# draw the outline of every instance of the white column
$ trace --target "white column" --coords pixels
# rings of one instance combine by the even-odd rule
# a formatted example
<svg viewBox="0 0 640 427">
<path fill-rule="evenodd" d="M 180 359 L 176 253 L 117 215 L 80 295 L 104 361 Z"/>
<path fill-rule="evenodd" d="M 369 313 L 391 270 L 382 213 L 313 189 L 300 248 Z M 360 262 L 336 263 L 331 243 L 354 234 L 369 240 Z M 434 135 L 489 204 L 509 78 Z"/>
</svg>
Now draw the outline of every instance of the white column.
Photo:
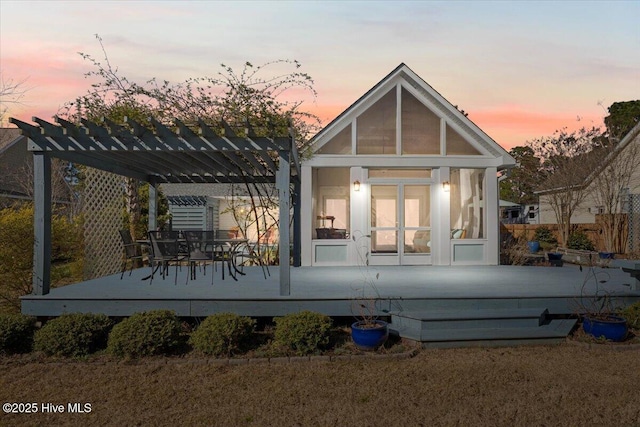
<svg viewBox="0 0 640 427">
<path fill-rule="evenodd" d="M 432 221 L 432 251 L 436 252 L 432 257 L 433 265 L 451 265 L 451 251 L 450 196 L 450 190 L 446 192 L 442 184 L 446 182 L 450 183 L 450 167 L 441 167 L 438 171 L 438 178 L 435 185 L 436 205 L 436 209 L 432 209 L 435 215 Z"/>
<path fill-rule="evenodd" d="M 303 165 L 301 168 L 301 209 L 301 260 L 303 266 L 312 266 L 312 254 L 313 215 L 313 196 L 312 167 Z"/>
<path fill-rule="evenodd" d="M 497 168 L 493 167 L 486 169 L 485 176 L 485 184 L 486 192 L 485 196 L 486 208 L 485 216 L 487 233 L 486 261 L 488 265 L 499 265 L 500 237 L 499 197 L 499 189 L 497 175 Z"/>
<path fill-rule="evenodd" d="M 350 232 L 352 243 L 350 246 L 349 261 L 350 265 L 361 265 L 366 258 L 366 254 L 369 249 L 370 235 L 368 210 L 370 193 L 370 187 L 367 182 L 367 170 L 360 167 L 352 167 L 350 170 Z M 354 184 L 357 181 L 361 182 L 359 191 L 355 191 Z"/>
</svg>

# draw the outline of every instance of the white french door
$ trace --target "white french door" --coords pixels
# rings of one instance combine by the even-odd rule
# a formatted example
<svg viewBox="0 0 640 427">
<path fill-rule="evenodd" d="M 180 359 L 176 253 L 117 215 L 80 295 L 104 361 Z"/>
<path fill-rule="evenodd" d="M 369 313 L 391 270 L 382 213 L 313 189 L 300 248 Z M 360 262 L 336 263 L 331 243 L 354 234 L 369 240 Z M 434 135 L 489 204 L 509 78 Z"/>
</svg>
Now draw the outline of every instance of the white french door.
<svg viewBox="0 0 640 427">
<path fill-rule="evenodd" d="M 398 265 L 431 264 L 431 220 L 430 185 L 420 184 L 381 184 L 371 184 L 370 207 L 370 263 L 374 265 Z"/>
</svg>

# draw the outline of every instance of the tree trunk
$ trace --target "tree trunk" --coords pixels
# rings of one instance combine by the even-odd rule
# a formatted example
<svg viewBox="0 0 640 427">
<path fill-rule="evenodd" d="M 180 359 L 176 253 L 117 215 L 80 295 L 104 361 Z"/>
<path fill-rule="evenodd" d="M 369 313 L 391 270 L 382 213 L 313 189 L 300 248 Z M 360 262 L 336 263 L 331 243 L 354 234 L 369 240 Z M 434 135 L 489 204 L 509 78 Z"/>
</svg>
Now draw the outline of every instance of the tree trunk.
<svg viewBox="0 0 640 427">
<path fill-rule="evenodd" d="M 139 184 L 138 180 L 129 177 L 126 182 L 126 206 L 129 219 L 129 229 L 134 241 L 137 237 L 137 226 L 140 221 L 141 216 L 141 212 L 138 193 L 138 188 Z"/>
</svg>

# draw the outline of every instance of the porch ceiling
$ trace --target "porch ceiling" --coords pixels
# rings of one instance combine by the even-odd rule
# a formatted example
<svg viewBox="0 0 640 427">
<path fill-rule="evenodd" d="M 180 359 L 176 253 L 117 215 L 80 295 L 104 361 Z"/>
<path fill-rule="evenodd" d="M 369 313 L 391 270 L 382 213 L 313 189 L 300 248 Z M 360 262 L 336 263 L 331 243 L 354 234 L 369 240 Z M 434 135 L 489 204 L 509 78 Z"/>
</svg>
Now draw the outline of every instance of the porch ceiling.
<svg viewBox="0 0 640 427">
<path fill-rule="evenodd" d="M 132 120 L 127 120 L 124 126 L 105 119 L 99 124 L 83 119 L 80 126 L 57 117 L 53 123 L 34 117 L 35 125 L 13 118 L 9 119 L 30 139 L 27 150 L 45 152 L 55 157 L 125 176 L 153 183 L 275 183 L 279 152 L 291 152 L 290 177 L 294 180 L 300 179 L 298 155 L 293 136 L 258 137 L 249 129 L 249 135 L 245 137 L 238 136 L 226 123 L 222 122 L 225 132 L 219 136 L 205 121 L 199 120 L 197 126 L 190 127 L 176 119 L 173 129 L 151 119 L 153 129 L 149 129 Z"/>
</svg>

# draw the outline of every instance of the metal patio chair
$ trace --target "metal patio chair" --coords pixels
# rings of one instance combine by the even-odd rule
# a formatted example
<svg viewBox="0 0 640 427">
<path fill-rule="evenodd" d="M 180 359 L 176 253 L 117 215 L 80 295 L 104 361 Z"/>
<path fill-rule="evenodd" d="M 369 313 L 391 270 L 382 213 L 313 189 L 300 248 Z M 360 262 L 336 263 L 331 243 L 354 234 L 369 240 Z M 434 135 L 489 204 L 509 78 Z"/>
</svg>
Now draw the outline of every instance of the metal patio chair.
<svg viewBox="0 0 640 427">
<path fill-rule="evenodd" d="M 259 265 L 262 269 L 263 274 L 265 281 L 270 274 L 268 266 L 260 255 L 256 249 L 258 242 L 252 243 L 248 242 L 242 244 L 237 247 L 233 255 L 234 257 L 234 266 L 239 267 L 239 273 L 244 275 L 244 266 L 248 264 L 253 265 Z"/>
<path fill-rule="evenodd" d="M 236 244 L 232 244 L 229 240 L 239 239 L 239 230 L 227 229 L 219 229 L 214 231 L 214 240 L 215 244 L 214 251 L 214 257 L 216 261 L 222 262 L 222 278 L 224 281 L 224 265 L 226 262 L 228 271 L 230 277 L 237 281 L 236 273 L 240 273 L 235 264 L 235 257 L 237 246 Z"/>
<path fill-rule="evenodd" d="M 190 230 L 186 230 L 182 232 L 185 239 L 188 250 L 188 259 L 190 273 L 188 277 L 193 281 L 196 277 L 196 266 L 203 266 L 203 274 L 206 275 L 206 264 L 211 263 L 213 267 L 215 265 L 216 259 L 214 255 L 214 231 Z M 212 286 L 214 277 L 212 268 Z"/>
<path fill-rule="evenodd" d="M 177 277 L 178 269 L 181 263 L 188 260 L 188 253 L 184 252 L 183 244 L 181 241 L 179 232 L 175 231 L 148 231 L 151 252 L 150 255 L 150 264 L 152 271 L 150 279 L 150 284 L 152 283 L 155 272 L 160 268 L 163 279 L 165 278 L 170 264 L 173 263 L 176 269 L 174 283 L 177 284 Z"/>
<path fill-rule="evenodd" d="M 121 276 L 122 281 L 125 270 L 126 272 L 127 263 L 130 262 L 129 276 L 130 276 L 134 267 L 138 261 L 144 263 L 145 256 L 142 250 L 142 244 L 134 241 L 129 230 L 121 229 L 119 232 L 123 245 L 123 254 Z"/>
</svg>

